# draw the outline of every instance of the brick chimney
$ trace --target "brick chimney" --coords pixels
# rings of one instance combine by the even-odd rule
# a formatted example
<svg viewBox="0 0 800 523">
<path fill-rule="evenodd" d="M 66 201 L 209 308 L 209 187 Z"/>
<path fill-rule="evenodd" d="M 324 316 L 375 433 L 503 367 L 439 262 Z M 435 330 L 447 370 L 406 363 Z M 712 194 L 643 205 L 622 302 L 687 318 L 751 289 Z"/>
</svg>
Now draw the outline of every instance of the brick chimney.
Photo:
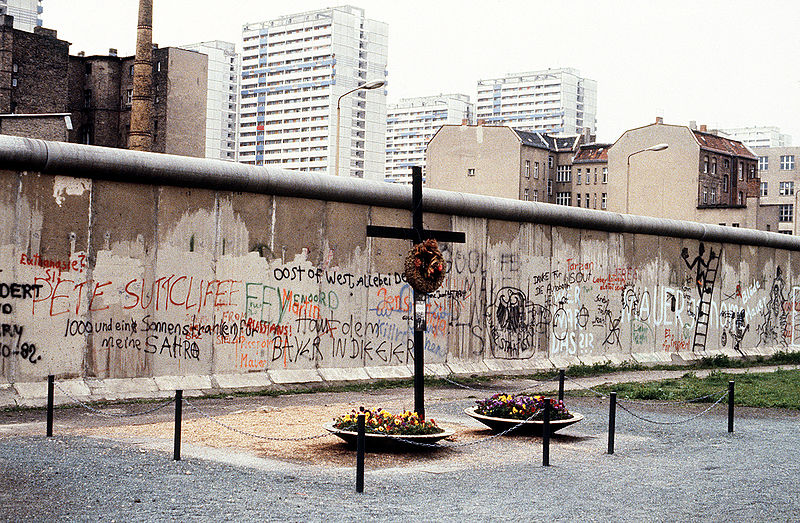
<svg viewBox="0 0 800 523">
<path fill-rule="evenodd" d="M 153 0 L 139 0 L 138 23 L 136 47 L 134 62 L 133 88 L 132 99 L 130 129 L 128 148 L 132 150 L 147 151 L 152 150 L 152 116 L 153 110 L 152 87 L 153 83 L 152 72 L 152 22 Z"/>
<path fill-rule="evenodd" d="M 656 119 L 655 123 L 658 124 L 663 124 L 663 117 L 657 116 Z"/>
<path fill-rule="evenodd" d="M 707 125 L 705 124 L 701 124 L 699 129 L 701 133 L 702 132 L 707 132 Z"/>
</svg>

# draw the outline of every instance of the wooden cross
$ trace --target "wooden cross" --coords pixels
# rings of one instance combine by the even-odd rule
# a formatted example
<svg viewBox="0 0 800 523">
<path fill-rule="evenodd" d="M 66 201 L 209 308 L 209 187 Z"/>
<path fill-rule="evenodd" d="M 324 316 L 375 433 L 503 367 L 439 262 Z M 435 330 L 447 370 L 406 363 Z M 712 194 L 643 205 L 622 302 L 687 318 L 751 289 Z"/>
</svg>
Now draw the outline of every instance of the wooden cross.
<svg viewBox="0 0 800 523">
<path fill-rule="evenodd" d="M 433 230 L 425 230 L 423 224 L 422 197 L 422 168 L 416 165 L 412 170 L 412 200 L 411 204 L 412 218 L 412 228 L 407 228 L 367 225 L 367 237 L 405 239 L 420 243 L 426 239 L 435 238 L 438 242 L 465 243 L 465 234 L 460 232 Z M 424 339 L 426 311 L 426 295 L 415 290 L 413 294 L 414 304 L 414 370 L 415 410 L 421 418 L 425 419 L 424 402 Z"/>
</svg>

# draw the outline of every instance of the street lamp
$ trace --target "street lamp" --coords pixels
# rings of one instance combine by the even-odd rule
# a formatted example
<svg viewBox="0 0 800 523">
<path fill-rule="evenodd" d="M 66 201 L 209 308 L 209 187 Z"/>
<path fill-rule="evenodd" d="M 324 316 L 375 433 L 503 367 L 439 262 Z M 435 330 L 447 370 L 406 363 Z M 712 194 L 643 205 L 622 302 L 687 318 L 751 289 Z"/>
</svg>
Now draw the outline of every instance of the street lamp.
<svg viewBox="0 0 800 523">
<path fill-rule="evenodd" d="M 361 90 L 372 90 L 380 88 L 384 86 L 386 82 L 385 80 L 374 80 L 358 86 L 346 92 L 338 97 L 337 104 L 336 142 L 335 167 L 334 173 L 338 177 L 339 173 L 340 137 L 340 117 L 341 109 L 340 104 L 343 97 L 356 91 Z"/>
<path fill-rule="evenodd" d="M 625 213 L 629 212 L 630 179 L 630 161 L 631 157 L 637 154 L 642 153 L 648 151 L 661 151 L 666 149 L 670 146 L 666 143 L 661 143 L 633 152 L 627 156 L 626 187 L 626 204 Z"/>
</svg>

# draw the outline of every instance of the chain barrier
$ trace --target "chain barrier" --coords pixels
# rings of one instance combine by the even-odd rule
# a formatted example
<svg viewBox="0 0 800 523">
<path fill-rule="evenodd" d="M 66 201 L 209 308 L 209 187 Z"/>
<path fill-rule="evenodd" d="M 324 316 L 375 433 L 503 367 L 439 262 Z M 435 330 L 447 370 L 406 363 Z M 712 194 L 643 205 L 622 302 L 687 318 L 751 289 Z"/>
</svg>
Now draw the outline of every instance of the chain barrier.
<svg viewBox="0 0 800 523">
<path fill-rule="evenodd" d="M 593 393 L 597 397 L 603 399 L 607 398 L 607 396 L 597 391 L 590 387 L 585 386 L 578 382 L 576 378 L 568 377 L 570 376 L 564 376 L 571 381 L 580 388 Z"/>
<path fill-rule="evenodd" d="M 661 425 L 675 425 L 689 422 L 706 414 L 725 399 L 728 395 L 727 391 L 719 397 L 713 404 L 701 412 L 686 419 L 672 422 L 663 422 L 649 419 L 635 413 L 628 409 L 618 400 L 617 405 L 623 410 L 635 418 L 645 422 Z"/>
<path fill-rule="evenodd" d="M 175 402 L 173 397 L 165 403 L 159 405 L 149 410 L 135 413 L 123 413 L 121 414 L 107 413 L 95 408 L 72 395 L 64 389 L 56 382 L 53 382 L 56 388 L 75 403 L 87 410 L 92 412 L 102 417 L 111 418 L 122 418 L 142 416 L 156 412 Z"/>
<path fill-rule="evenodd" d="M 185 398 L 182 400 L 190 407 L 202 416 L 214 423 L 228 430 L 253 438 L 272 441 L 304 441 L 318 439 L 333 435 L 329 433 L 326 433 L 312 436 L 298 437 L 295 438 L 289 437 L 284 438 L 280 437 L 272 437 L 255 434 L 225 424 L 200 409 Z"/>
<path fill-rule="evenodd" d="M 477 445 L 487 442 L 496 438 L 504 436 L 520 427 L 525 423 L 532 420 L 536 413 L 535 413 L 528 418 L 524 420 L 522 420 L 517 424 L 501 432 L 472 442 L 452 443 L 426 443 L 418 442 L 406 439 L 399 436 L 387 436 L 394 441 L 397 441 L 414 446 L 430 448 L 450 448 L 454 449 Z"/>
<path fill-rule="evenodd" d="M 624 401 L 631 403 L 638 403 L 643 405 L 656 406 L 665 406 L 685 403 L 683 404 L 700 403 L 706 399 L 714 399 L 718 393 L 723 392 L 727 393 L 727 389 L 716 393 L 712 393 L 702 396 L 685 400 L 660 401 L 642 400 L 637 400 L 625 399 Z"/>
</svg>

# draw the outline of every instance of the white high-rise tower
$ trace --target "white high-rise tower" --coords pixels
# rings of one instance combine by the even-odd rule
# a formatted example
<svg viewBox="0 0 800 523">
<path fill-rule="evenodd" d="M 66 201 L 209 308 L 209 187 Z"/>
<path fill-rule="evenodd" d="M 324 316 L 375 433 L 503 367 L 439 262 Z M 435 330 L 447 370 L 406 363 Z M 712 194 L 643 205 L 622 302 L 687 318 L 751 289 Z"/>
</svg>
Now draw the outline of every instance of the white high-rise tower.
<svg viewBox="0 0 800 523">
<path fill-rule="evenodd" d="M 401 99 L 398 103 L 389 104 L 387 111 L 386 160 L 385 181 L 395 183 L 411 183 L 411 166 L 421 166 L 425 176 L 426 152 L 427 144 L 436 132 L 445 124 L 472 124 L 473 106 L 466 94 L 443 94 L 434 96 Z"/>
<path fill-rule="evenodd" d="M 386 24 L 365 18 L 363 9 L 344 6 L 286 16 L 270 21 L 246 24 L 243 29 L 243 44 L 241 81 L 238 161 L 255 165 L 273 165 L 300 171 L 319 172 L 379 180 L 383 179 L 385 156 L 386 88 L 354 91 L 341 99 L 341 121 L 337 123 L 337 103 L 342 95 L 362 84 L 386 78 L 388 29 Z M 339 143 L 339 168 L 335 167 L 336 143 Z"/>
<path fill-rule="evenodd" d="M 43 10 L 41 4 L 41 0 L 0 0 L 0 14 L 6 14 L 14 17 L 14 28 L 30 32 L 33 32 L 34 28 L 42 25 L 41 15 Z"/>
<path fill-rule="evenodd" d="M 596 81 L 581 77 L 578 70 L 567 68 L 562 68 L 506 75 L 502 78 L 479 80 L 477 88 L 476 119 L 488 125 L 503 125 L 522 130 L 567 135 L 581 134 L 587 127 L 592 135 L 596 133 L 597 87 Z"/>
</svg>

